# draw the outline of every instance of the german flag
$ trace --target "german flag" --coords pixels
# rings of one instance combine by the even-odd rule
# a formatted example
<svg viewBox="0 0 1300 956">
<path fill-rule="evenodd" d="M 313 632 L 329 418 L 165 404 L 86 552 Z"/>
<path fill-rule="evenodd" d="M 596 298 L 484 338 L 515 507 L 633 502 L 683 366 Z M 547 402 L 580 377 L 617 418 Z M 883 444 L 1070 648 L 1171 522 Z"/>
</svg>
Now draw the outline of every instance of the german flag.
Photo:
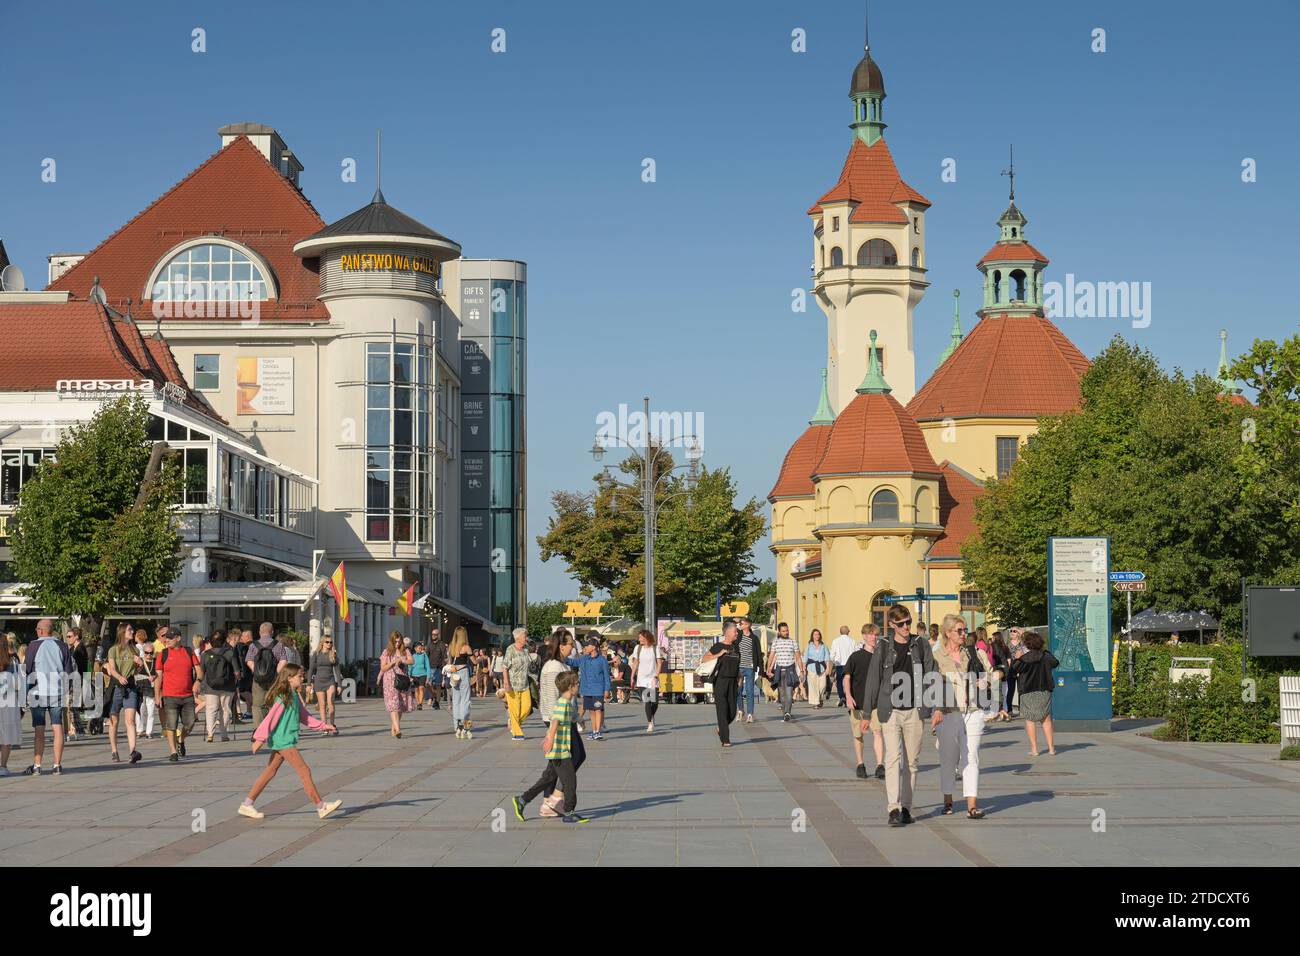
<svg viewBox="0 0 1300 956">
<path fill-rule="evenodd" d="M 348 601 L 344 563 L 341 562 L 329 581 L 329 586 L 340 612 L 341 619 L 345 622 L 350 623 L 350 611 Z"/>
<path fill-rule="evenodd" d="M 412 612 L 412 606 L 414 599 L 414 591 L 416 586 L 414 583 L 396 600 L 396 606 L 398 610 L 402 615 L 409 616 Z"/>
</svg>

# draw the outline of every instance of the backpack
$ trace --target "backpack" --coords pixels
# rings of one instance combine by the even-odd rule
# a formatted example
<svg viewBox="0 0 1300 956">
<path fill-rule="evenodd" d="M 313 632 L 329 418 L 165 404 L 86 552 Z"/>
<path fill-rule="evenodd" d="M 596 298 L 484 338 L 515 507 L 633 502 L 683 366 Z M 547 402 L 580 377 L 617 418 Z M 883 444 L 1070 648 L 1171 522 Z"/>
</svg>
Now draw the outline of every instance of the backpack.
<svg viewBox="0 0 1300 956">
<path fill-rule="evenodd" d="M 269 646 L 263 646 L 259 644 L 254 660 L 253 679 L 258 686 L 264 689 L 269 689 L 274 682 L 277 675 L 278 662 L 274 655 L 274 642 Z"/>
<path fill-rule="evenodd" d="M 235 683 L 235 675 L 228 656 L 223 649 L 211 648 L 203 656 L 201 662 L 209 687 L 215 690 L 224 691 L 233 690 Z"/>
</svg>

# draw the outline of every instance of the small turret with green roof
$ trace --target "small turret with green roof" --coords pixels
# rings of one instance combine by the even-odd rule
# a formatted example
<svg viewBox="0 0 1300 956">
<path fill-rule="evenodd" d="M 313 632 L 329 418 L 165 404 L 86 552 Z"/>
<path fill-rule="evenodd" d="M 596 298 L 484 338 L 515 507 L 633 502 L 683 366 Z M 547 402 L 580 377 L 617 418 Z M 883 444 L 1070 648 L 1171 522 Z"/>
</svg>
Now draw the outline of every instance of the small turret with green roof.
<svg viewBox="0 0 1300 956">
<path fill-rule="evenodd" d="M 961 343 L 963 338 L 959 315 L 959 306 L 960 290 L 954 290 L 953 294 L 954 300 L 954 320 L 950 335 L 950 343 L 940 356 L 938 364 L 940 366 L 953 354 Z"/>
<path fill-rule="evenodd" d="M 1226 330 L 1221 330 L 1219 335 L 1221 344 L 1219 361 L 1216 376 L 1220 394 L 1229 396 L 1239 394 L 1243 391 L 1242 383 L 1229 377 L 1230 362 L 1229 362 L 1226 343 L 1228 334 Z"/>
<path fill-rule="evenodd" d="M 827 377 L 827 368 L 822 368 L 821 373 L 821 390 L 819 403 L 813 418 L 809 421 L 809 425 L 830 425 L 834 423 L 835 417 L 831 409 L 828 392 Z"/>
<path fill-rule="evenodd" d="M 879 366 L 876 347 L 877 333 L 874 329 L 869 332 L 870 344 L 868 351 L 868 368 L 862 384 L 855 390 L 859 394 L 889 394 L 892 390 L 885 380 Z"/>
</svg>

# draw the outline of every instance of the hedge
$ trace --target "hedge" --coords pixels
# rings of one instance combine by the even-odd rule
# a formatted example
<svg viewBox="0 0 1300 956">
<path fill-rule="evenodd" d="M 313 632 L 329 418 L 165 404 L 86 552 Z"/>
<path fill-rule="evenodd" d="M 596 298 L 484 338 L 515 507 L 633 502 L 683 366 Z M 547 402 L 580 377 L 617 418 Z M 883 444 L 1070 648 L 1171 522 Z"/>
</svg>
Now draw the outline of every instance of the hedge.
<svg viewBox="0 0 1300 956">
<path fill-rule="evenodd" d="M 1249 685 L 1243 685 L 1240 643 L 1227 642 L 1203 645 L 1142 645 L 1134 647 L 1134 681 L 1130 687 L 1127 666 L 1127 648 L 1121 644 L 1113 696 L 1114 712 L 1117 717 L 1162 718 L 1168 722 L 1156 734 L 1163 739 L 1211 742 L 1280 743 L 1278 683 L 1279 676 L 1300 676 L 1300 658 L 1248 659 L 1247 677 L 1253 681 L 1253 701 Z M 1214 658 L 1210 679 L 1188 678 L 1171 685 L 1168 674 L 1173 656 L 1192 656 Z"/>
</svg>

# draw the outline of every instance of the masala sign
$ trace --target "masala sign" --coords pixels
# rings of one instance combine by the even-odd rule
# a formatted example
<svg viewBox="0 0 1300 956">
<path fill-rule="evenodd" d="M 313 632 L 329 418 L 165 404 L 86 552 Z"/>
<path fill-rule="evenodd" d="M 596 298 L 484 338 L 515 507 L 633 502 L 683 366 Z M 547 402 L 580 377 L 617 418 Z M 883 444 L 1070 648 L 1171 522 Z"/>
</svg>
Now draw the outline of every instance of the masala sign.
<svg viewBox="0 0 1300 956">
<path fill-rule="evenodd" d="M 289 415 L 294 413 L 294 378 L 292 357 L 266 357 L 242 356 L 237 359 L 237 414 L 241 416 L 248 415 Z"/>
</svg>

